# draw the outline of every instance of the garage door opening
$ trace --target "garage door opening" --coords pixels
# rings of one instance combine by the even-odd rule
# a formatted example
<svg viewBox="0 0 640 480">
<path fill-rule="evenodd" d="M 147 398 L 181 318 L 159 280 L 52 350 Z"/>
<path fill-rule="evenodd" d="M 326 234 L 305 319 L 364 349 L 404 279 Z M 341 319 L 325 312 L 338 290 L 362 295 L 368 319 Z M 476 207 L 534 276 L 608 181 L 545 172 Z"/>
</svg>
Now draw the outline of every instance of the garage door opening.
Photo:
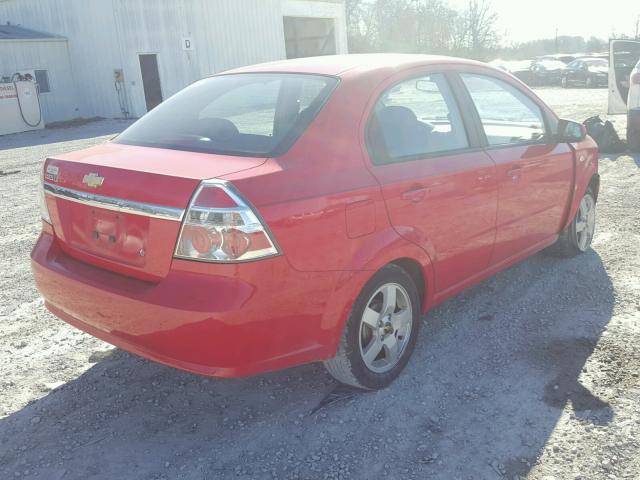
<svg viewBox="0 0 640 480">
<path fill-rule="evenodd" d="M 334 19 L 325 18 L 284 17 L 284 26 L 286 50 L 287 58 L 295 58 L 336 54 L 335 24 Z"/>
<path fill-rule="evenodd" d="M 144 92 L 147 111 L 150 111 L 163 101 L 158 65 L 157 56 L 156 54 L 141 54 L 139 57 Z"/>
</svg>

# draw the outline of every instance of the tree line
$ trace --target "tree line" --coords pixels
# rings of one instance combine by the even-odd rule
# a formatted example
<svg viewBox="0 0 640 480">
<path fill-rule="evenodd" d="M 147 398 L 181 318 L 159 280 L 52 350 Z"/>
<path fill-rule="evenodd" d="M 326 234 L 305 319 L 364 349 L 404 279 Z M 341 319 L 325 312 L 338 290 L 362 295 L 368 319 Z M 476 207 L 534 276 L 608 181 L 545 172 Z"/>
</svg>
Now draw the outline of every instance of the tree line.
<svg viewBox="0 0 640 480">
<path fill-rule="evenodd" d="M 462 11 L 452 8 L 444 0 L 346 0 L 346 7 L 351 52 L 390 52 L 423 53 L 463 56 L 484 59 L 499 47 L 499 37 L 496 30 L 497 15 L 486 0 L 470 0 L 466 8 Z"/>
<path fill-rule="evenodd" d="M 346 6 L 350 51 L 354 53 L 383 52 L 425 53 L 466 57 L 485 61 L 499 57 L 505 59 L 526 59 L 554 53 L 602 52 L 608 50 L 608 41 L 593 37 L 588 39 L 578 36 L 560 36 L 515 44 L 507 44 L 505 39 L 501 39 L 497 27 L 498 15 L 493 9 L 489 0 L 469 0 L 464 9 L 453 8 L 444 0 L 345 0 Z M 626 36 L 613 33 L 611 38 Z M 640 34 L 636 26 L 636 38 Z"/>
</svg>

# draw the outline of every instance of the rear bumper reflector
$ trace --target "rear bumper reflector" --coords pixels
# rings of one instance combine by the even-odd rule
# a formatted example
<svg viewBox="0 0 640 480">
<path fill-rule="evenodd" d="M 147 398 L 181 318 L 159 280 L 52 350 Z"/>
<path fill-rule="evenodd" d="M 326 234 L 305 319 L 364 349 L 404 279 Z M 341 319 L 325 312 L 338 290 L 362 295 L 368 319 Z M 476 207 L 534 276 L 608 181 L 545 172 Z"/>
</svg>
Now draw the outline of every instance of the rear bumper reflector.
<svg viewBox="0 0 640 480">
<path fill-rule="evenodd" d="M 139 202 L 94 194 L 63 187 L 45 182 L 44 187 L 45 194 L 71 201 L 99 208 L 125 213 L 180 222 L 183 218 L 185 209 Z"/>
</svg>

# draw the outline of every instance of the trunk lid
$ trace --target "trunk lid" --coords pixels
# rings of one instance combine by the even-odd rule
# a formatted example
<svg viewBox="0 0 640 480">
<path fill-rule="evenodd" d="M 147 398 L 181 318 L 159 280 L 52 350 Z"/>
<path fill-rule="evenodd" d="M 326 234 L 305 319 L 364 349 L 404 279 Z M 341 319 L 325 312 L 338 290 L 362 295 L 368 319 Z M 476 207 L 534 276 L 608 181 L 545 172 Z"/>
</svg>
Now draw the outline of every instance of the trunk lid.
<svg viewBox="0 0 640 480">
<path fill-rule="evenodd" d="M 45 165 L 45 182 L 46 200 L 55 234 L 65 253 L 89 264 L 148 281 L 158 281 L 166 275 L 170 267 L 181 224 L 183 213 L 200 181 L 256 167 L 265 162 L 264 158 L 236 157 L 107 143 L 96 147 L 47 159 Z"/>
</svg>

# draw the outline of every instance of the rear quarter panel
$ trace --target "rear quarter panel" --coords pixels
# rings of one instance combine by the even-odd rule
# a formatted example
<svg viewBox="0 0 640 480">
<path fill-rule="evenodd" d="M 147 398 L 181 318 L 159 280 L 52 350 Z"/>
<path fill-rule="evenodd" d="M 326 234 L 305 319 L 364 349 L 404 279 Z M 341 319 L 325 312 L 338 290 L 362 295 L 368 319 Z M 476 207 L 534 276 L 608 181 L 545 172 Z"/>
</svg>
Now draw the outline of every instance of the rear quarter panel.
<svg viewBox="0 0 640 480">
<path fill-rule="evenodd" d="M 364 111 L 374 87 L 382 81 L 385 76 L 368 75 L 355 78 L 342 78 L 341 83 L 318 116 L 294 146 L 282 157 L 270 159 L 260 167 L 226 176 L 258 210 L 270 229 L 283 254 L 294 269 L 301 271 L 343 271 L 344 285 L 337 287 L 335 295 L 347 302 L 336 302 L 337 308 L 350 307 L 355 297 L 374 272 L 389 262 L 402 258 L 410 258 L 422 265 L 427 283 L 432 277 L 428 256 L 423 250 L 401 238 L 391 226 L 379 183 L 364 164 L 366 160 L 359 137 Z M 328 308 L 325 317 L 324 328 L 331 328 L 337 319 L 346 319 L 346 312 L 335 312 Z"/>
<path fill-rule="evenodd" d="M 270 159 L 258 168 L 222 177 L 232 182 L 253 203 L 267 223 L 284 254 L 294 268 L 304 271 L 349 270 L 369 269 L 385 242 L 396 240 L 397 236 L 390 226 L 379 183 L 365 166 L 359 135 L 359 128 L 368 98 L 379 79 L 374 75 L 352 79 L 344 78 L 325 107 L 294 146 L 282 157 Z"/>
</svg>

